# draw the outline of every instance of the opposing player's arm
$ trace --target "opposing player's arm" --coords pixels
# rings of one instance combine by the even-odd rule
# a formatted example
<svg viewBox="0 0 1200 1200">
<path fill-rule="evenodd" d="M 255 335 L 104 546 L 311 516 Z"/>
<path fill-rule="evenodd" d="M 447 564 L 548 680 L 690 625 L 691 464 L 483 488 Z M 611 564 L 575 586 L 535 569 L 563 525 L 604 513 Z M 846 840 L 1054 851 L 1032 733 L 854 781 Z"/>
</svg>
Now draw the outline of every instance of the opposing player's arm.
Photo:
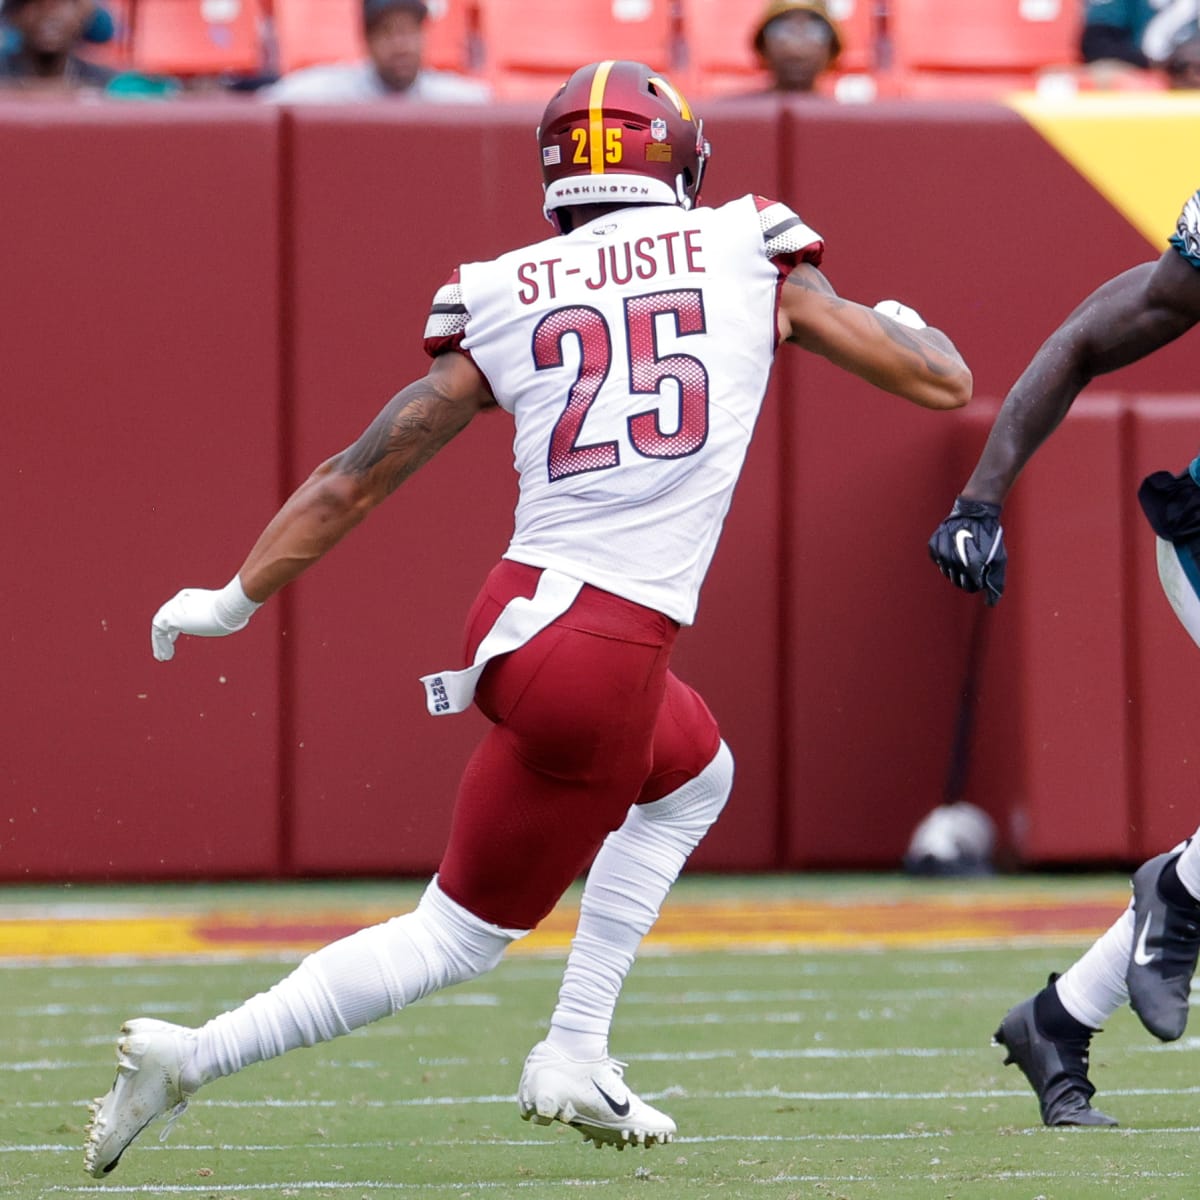
<svg viewBox="0 0 1200 1200">
<path fill-rule="evenodd" d="M 464 354 L 453 352 L 437 356 L 425 377 L 408 385 L 388 402 L 354 443 L 321 465 L 301 484 L 263 531 L 238 573 L 247 597 L 261 603 L 321 557 L 466 426 L 478 412 L 496 404 L 484 376 Z"/>
<path fill-rule="evenodd" d="M 964 498 L 1001 505 L 1025 464 L 1059 424 L 1081 391 L 1095 377 L 1131 364 L 1171 342 L 1200 321 L 1200 271 L 1171 248 L 1158 261 L 1141 264 L 1109 280 L 1085 299 L 1045 341 L 1010 391 L 998 413 L 978 463 L 962 492 Z"/>
<path fill-rule="evenodd" d="M 801 263 L 788 275 L 780 295 L 778 319 L 780 338 L 816 353 L 878 387 L 929 409 L 953 409 L 968 403 L 973 377 L 948 336 L 930 327 L 913 328 L 874 309 L 840 297 L 818 268 L 809 263 Z"/>
</svg>

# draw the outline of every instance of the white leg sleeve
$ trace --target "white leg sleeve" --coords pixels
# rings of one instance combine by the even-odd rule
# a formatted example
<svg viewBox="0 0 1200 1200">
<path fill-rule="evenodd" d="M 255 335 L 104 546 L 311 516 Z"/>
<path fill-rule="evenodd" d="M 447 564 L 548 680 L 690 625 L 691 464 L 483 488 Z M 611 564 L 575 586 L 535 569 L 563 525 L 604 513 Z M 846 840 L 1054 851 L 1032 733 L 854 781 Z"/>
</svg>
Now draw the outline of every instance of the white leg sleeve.
<svg viewBox="0 0 1200 1200">
<path fill-rule="evenodd" d="M 1058 996 L 1067 1012 L 1076 1019 L 1095 1029 L 1101 1028 L 1117 1009 L 1128 1001 L 1128 990 L 1125 979 L 1134 939 L 1134 918 L 1131 904 L 1116 922 L 1055 982 Z"/>
<path fill-rule="evenodd" d="M 721 813 L 732 786 L 734 759 L 723 740 L 715 757 L 699 775 L 658 801 L 633 807 L 622 826 L 607 837 L 588 874 L 582 898 L 580 916 L 547 1040 L 565 1055 L 578 1060 L 591 1060 L 607 1055 L 607 1039 L 618 996 L 641 941 L 657 919 L 661 905 L 688 857 Z"/>
<path fill-rule="evenodd" d="M 330 1040 L 395 1012 L 430 993 L 477 976 L 494 967 L 509 944 L 527 931 L 505 930 L 477 918 L 441 892 L 435 876 L 413 912 L 361 930 L 308 955 L 287 978 L 233 1010 L 211 1020 L 199 1030 L 196 1056 L 185 1075 L 187 1085 L 204 1083 L 295 1048 Z"/>
<path fill-rule="evenodd" d="M 1189 894 L 1200 903 L 1200 836 L 1194 835 L 1176 847 L 1183 851 L 1176 863 L 1176 872 L 1180 882 Z"/>
</svg>

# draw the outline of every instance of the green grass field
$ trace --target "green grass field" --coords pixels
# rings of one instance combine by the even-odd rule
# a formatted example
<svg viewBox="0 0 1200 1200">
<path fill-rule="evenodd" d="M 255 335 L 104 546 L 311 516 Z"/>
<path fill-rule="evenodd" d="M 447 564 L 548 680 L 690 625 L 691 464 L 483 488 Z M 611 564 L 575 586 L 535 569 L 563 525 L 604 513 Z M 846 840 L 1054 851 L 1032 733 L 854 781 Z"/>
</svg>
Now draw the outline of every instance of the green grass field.
<svg viewBox="0 0 1200 1200">
<path fill-rule="evenodd" d="M 512 1099 L 524 1054 L 541 1036 L 557 990 L 562 954 L 512 956 L 491 974 L 342 1040 L 257 1066 L 203 1090 L 164 1144 L 153 1128 L 134 1145 L 108 1182 L 83 1175 L 81 1148 L 87 1101 L 111 1083 L 114 1032 L 125 1017 L 151 1014 L 194 1025 L 274 982 L 297 956 L 208 961 L 140 959 L 4 960 L 0 1004 L 5 1035 L 0 1056 L 0 1198 L 30 1200 L 94 1193 L 229 1200 L 268 1197 L 556 1197 L 583 1194 L 663 1200 L 829 1198 L 905 1200 L 1063 1200 L 1104 1197 L 1183 1200 L 1200 1194 L 1200 1095 L 1194 1039 L 1160 1047 L 1123 1011 L 1094 1043 L 1092 1069 L 1099 1105 L 1122 1121 L 1121 1130 L 1045 1130 L 1031 1092 L 988 1042 L 999 1017 L 1087 944 L 1053 945 L 1022 937 L 1022 943 L 941 949 L 742 950 L 643 955 L 628 982 L 612 1040 L 633 1088 L 677 1118 L 679 1141 L 647 1151 L 597 1151 L 569 1129 L 524 1124 Z M 412 887 L 314 885 L 300 888 L 23 889 L 0 892 L 0 919 L 12 914 L 77 915 L 93 903 L 160 910 L 255 905 L 274 913 L 368 902 L 412 906 Z M 930 886 L 898 879 L 797 877 L 786 881 L 684 879 L 676 897 L 737 899 L 775 893 L 903 898 Z M 1112 878 L 954 883 L 955 895 L 977 888 L 1112 898 L 1121 884 Z"/>
</svg>

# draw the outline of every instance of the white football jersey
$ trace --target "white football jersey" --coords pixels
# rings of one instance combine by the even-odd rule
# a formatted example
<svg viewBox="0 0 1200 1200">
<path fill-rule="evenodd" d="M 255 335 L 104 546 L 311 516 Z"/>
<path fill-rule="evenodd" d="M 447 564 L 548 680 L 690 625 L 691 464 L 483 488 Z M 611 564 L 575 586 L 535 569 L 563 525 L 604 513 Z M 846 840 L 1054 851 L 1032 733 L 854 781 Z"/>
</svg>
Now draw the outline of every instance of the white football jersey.
<svg viewBox="0 0 1200 1200">
<path fill-rule="evenodd" d="M 486 376 L 497 402 L 515 418 L 514 453 L 521 489 L 507 558 L 566 574 L 690 624 L 766 390 L 777 341 L 777 294 L 784 275 L 801 260 L 819 264 L 823 247 L 820 237 L 785 205 L 749 195 L 718 208 L 681 209 L 670 205 L 642 205 L 619 210 L 572 231 L 486 262 L 464 264 L 436 295 L 425 334 L 428 353 L 464 350 Z"/>
</svg>

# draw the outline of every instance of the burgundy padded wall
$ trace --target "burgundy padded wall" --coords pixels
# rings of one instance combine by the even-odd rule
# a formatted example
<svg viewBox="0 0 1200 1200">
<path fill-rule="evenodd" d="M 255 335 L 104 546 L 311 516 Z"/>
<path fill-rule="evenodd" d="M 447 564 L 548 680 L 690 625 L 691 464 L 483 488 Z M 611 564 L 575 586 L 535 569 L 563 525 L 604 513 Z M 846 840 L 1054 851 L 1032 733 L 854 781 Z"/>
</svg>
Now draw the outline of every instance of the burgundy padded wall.
<svg viewBox="0 0 1200 1200">
<path fill-rule="evenodd" d="M 964 678 L 975 605 L 940 579 L 925 557 L 925 542 L 970 471 L 953 447 L 972 434 L 969 416 L 916 412 L 820 365 L 807 366 L 790 471 L 802 520 L 790 545 L 798 585 L 786 598 L 793 641 L 790 682 L 793 735 L 784 746 L 796 815 L 790 846 L 796 864 L 896 863 L 916 820 L 941 797 Z M 861 110 L 796 103 L 785 120 L 783 158 L 790 167 L 789 199 L 827 239 L 826 273 L 842 294 L 869 303 L 890 296 L 911 304 L 953 337 L 975 373 L 975 407 L 1004 393 L 1049 331 L 1093 287 L 1121 267 L 1151 256 L 1142 238 L 1019 117 L 999 107 L 902 103 Z M 1105 539 L 1093 551 L 1109 587 L 1092 609 L 1076 604 L 1059 632 L 1049 611 L 1060 561 L 1052 544 L 1022 553 L 1013 592 L 988 624 L 987 655 L 975 692 L 1004 690 L 992 681 L 995 659 L 1013 663 L 1024 683 L 1016 707 L 996 709 L 980 694 L 968 796 L 997 811 L 1007 836 L 1011 813 L 1017 821 L 1016 848 L 1028 860 L 1120 856 L 1127 814 L 1120 701 L 1102 675 L 1102 665 L 1120 660 L 1117 551 Z M 1115 433 L 1101 418 L 1088 439 L 1078 422 L 1044 453 L 1049 464 L 1069 459 L 1069 446 L 1104 452 L 1109 475 L 1119 467 Z M 1117 763 L 1114 794 L 1077 837 L 1078 817 L 1115 764 L 1085 759 L 1084 710 Z M 1075 473 L 1056 481 L 1050 465 L 1022 480 L 1012 502 L 1046 519 Z M 1117 512 L 1112 480 L 1102 476 L 1099 489 L 1108 517 Z M 1107 658 L 1089 658 L 1090 637 L 1106 636 Z M 1087 230 L 1086 253 L 1071 241 L 1078 229 Z M 1001 756 L 989 765 L 984 740 Z"/>
<path fill-rule="evenodd" d="M 1120 405 L 1112 396 L 1088 395 L 1077 400 L 1068 418 L 1025 471 L 1004 514 L 1010 562 L 1008 587 L 1000 607 L 984 616 L 988 624 L 985 666 L 979 692 L 971 794 L 991 811 L 1006 813 L 1004 833 L 1017 858 L 1027 862 L 1118 860 L 1130 851 L 1129 705 L 1125 685 L 1125 650 L 1129 622 L 1123 607 L 1126 511 L 1133 499 L 1123 493 L 1125 439 Z"/>
<path fill-rule="evenodd" d="M 0 107 L 0 206 L 5 225 L 2 385 L 7 418 L 0 492 L 11 529 L 2 605 L 6 638 L 0 872 L 9 879 L 154 877 L 275 872 L 278 867 L 278 639 L 272 612 L 239 641 L 189 645 L 167 666 L 151 659 L 148 628 L 156 607 L 183 585 L 221 586 L 278 495 L 278 134 L 270 113 L 224 105 L 124 107 L 9 103 Z"/>
<path fill-rule="evenodd" d="M 0 879 L 428 872 L 441 853 L 457 777 L 484 725 L 479 715 L 428 718 L 417 676 L 459 662 L 462 621 L 481 580 L 506 545 L 515 495 L 508 417 L 486 413 L 320 565 L 228 641 L 188 641 L 169 666 L 151 661 L 147 628 L 154 608 L 182 585 L 221 586 L 282 498 L 314 465 L 351 442 L 393 392 L 427 369 L 420 338 L 432 294 L 457 263 L 545 237 L 533 135 L 537 106 L 477 109 L 299 108 L 194 101 L 176 106 L 0 104 L 0 211 L 8 214 L 2 331 L 9 424 L 3 491 L 15 532 L 2 608 L 8 639 Z M 952 334 L 975 372 L 976 399 L 965 413 L 920 412 L 789 346 L 783 349 L 694 628 L 681 635 L 675 668 L 707 697 L 739 762 L 733 802 L 693 863 L 712 869 L 896 865 L 915 821 L 941 799 L 964 695 L 976 705 L 966 794 L 997 816 L 1007 850 L 1026 863 L 1137 858 L 1191 831 L 1190 641 L 1168 613 L 1133 493 L 1146 470 L 1182 467 L 1194 450 L 1200 397 L 1177 394 L 1190 378 L 1189 338 L 1093 387 L 1022 479 L 1004 513 L 1012 557 L 1008 596 L 994 611 L 948 587 L 927 560 L 925 542 L 968 474 L 1000 399 L 1043 339 L 1094 285 L 1157 252 L 1017 115 L 996 107 L 907 102 L 865 107 L 747 99 L 711 105 L 708 203 L 756 190 L 785 199 L 827 239 L 826 274 L 842 294 L 867 303 L 898 297 Z M 974 678 L 966 670 L 974 638 L 982 651 Z"/>
<path fill-rule="evenodd" d="M 289 868 L 301 872 L 424 872 L 436 866 L 444 841 L 457 778 L 485 722 L 476 712 L 433 719 L 427 715 L 419 675 L 460 664 L 462 623 L 481 581 L 506 546 L 515 497 L 509 417 L 496 410 L 482 416 L 291 591 L 286 625 L 291 651 L 288 734 L 293 751 Z M 533 116 L 479 114 L 468 128 L 452 109 L 402 110 L 297 109 L 286 117 L 290 178 L 289 409 L 293 417 L 292 481 L 356 438 L 386 399 L 429 367 L 421 339 L 433 294 L 459 262 L 493 256 L 511 245 L 552 235 L 541 215 L 537 172 L 511 170 L 515 157 L 531 155 Z"/>
</svg>

